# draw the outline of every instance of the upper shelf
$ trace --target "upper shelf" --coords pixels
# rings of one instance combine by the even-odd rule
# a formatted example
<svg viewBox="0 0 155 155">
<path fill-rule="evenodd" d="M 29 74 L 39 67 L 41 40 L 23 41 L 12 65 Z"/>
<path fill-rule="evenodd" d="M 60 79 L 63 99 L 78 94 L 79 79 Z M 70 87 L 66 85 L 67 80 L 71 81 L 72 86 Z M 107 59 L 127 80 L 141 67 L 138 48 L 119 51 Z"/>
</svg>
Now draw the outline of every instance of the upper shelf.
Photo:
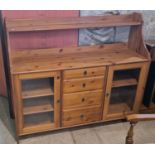
<svg viewBox="0 0 155 155">
<path fill-rule="evenodd" d="M 34 31 L 55 30 L 66 29 L 70 29 L 87 28 L 104 27 L 123 26 L 132 26 L 141 25 L 143 22 L 141 18 L 136 18 L 141 14 L 135 13 L 131 14 L 123 15 L 102 16 L 98 16 L 80 17 L 74 17 L 56 18 L 36 19 L 6 19 L 5 21 L 8 32 L 15 32 Z"/>
</svg>

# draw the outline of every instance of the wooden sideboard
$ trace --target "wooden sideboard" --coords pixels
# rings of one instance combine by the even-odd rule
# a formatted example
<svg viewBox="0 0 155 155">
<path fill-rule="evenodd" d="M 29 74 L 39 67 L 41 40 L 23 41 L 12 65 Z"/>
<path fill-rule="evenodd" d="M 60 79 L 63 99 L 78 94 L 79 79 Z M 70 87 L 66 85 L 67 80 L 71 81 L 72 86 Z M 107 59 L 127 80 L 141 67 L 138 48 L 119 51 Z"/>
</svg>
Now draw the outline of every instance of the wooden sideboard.
<svg viewBox="0 0 155 155">
<path fill-rule="evenodd" d="M 34 133 L 65 128 L 98 122 L 110 121 L 111 120 L 123 119 L 127 114 L 136 113 L 138 112 L 141 104 L 145 85 L 150 61 L 150 56 L 144 44 L 142 34 L 142 26 L 143 22 L 141 14 L 133 13 L 134 14 L 107 16 L 63 18 L 41 19 L 37 20 L 25 19 L 7 19 L 5 20 L 8 49 L 8 57 L 10 69 L 11 90 L 13 105 L 15 113 L 15 117 L 17 133 L 18 136 Z M 85 28 L 116 27 L 122 27 L 125 26 L 130 26 L 128 42 L 76 47 L 37 49 L 28 49 L 24 50 L 11 48 L 9 40 L 11 33 L 47 31 L 54 31 Z"/>
</svg>

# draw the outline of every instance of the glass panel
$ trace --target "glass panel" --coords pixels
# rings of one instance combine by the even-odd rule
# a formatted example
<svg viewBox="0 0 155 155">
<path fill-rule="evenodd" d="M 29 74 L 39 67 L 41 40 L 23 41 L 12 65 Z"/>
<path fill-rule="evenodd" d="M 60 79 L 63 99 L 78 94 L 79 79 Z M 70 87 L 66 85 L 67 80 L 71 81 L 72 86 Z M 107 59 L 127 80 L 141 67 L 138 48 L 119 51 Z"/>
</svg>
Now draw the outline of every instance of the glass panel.
<svg viewBox="0 0 155 155">
<path fill-rule="evenodd" d="M 40 78 L 42 79 L 37 79 L 23 80 L 22 83 L 22 97 L 25 98 L 30 98 L 42 96 L 46 96 L 53 95 L 54 82 L 54 78 Z"/>
<path fill-rule="evenodd" d="M 132 110 L 135 98 L 135 97 L 137 86 L 124 86 L 126 87 L 122 87 L 112 88 L 110 100 L 109 109 L 109 113 L 115 113 L 128 112 Z"/>
<path fill-rule="evenodd" d="M 113 81 L 114 79 L 114 81 L 117 80 L 121 80 L 132 79 L 136 79 L 138 82 L 139 77 L 140 69 L 129 69 L 127 70 L 120 70 L 114 71 Z"/>
<path fill-rule="evenodd" d="M 52 111 L 54 110 L 54 97 L 52 96 L 46 96 L 44 97 L 32 98 L 28 99 L 24 99 L 23 101 L 24 115 L 34 114 L 36 113 L 40 113 Z"/>
<path fill-rule="evenodd" d="M 54 113 L 52 112 L 48 112 L 50 113 L 44 113 L 32 115 L 28 115 L 24 117 L 24 127 L 29 127 L 37 125 L 41 125 L 50 124 L 54 121 Z"/>
<path fill-rule="evenodd" d="M 50 124 L 54 123 L 54 77 L 48 78 L 48 77 L 46 78 L 31 79 L 23 80 L 21 82 L 22 87 L 22 91 L 23 107 L 24 127 L 28 127 L 37 125 L 41 125 Z"/>
</svg>

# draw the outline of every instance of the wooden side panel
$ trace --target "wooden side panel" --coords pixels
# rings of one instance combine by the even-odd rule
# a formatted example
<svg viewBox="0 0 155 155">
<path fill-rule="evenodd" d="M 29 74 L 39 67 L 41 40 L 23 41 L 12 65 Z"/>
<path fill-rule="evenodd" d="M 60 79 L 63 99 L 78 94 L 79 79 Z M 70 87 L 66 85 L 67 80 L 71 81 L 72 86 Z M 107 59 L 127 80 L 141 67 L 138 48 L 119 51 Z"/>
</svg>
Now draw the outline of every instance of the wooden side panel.
<svg viewBox="0 0 155 155">
<path fill-rule="evenodd" d="M 141 71 L 139 77 L 139 82 L 137 88 L 137 90 L 135 98 L 135 103 L 133 109 L 135 113 L 138 113 L 140 108 L 141 103 L 142 105 L 142 100 L 144 92 L 146 82 L 149 69 L 150 64 L 148 63 L 143 63 L 142 68 L 141 66 Z"/>
<path fill-rule="evenodd" d="M 65 31 L 58 31 L 44 32 L 46 31 L 39 32 L 13 33 L 10 35 L 11 47 L 12 48 L 24 49 L 31 48 L 31 49 L 38 48 L 58 47 L 70 46 L 74 46 L 77 45 L 78 39 L 78 31 L 76 30 L 69 30 Z M 55 11 L 2 11 L 3 17 L 12 18 L 37 18 L 58 17 L 78 17 L 79 15 L 79 11 L 62 11 L 64 10 L 58 11 L 59 10 Z"/>
<path fill-rule="evenodd" d="M 140 26 L 134 26 L 130 28 L 129 38 L 128 43 L 129 48 L 133 50 L 138 51 L 136 52 L 144 56 L 149 59 L 150 59 L 150 55 L 148 51 L 144 42 L 143 33 L 142 25 L 138 25 Z M 134 20 L 137 20 L 135 21 L 140 20 L 142 23 L 143 19 L 141 14 L 139 14 L 135 13 L 134 16 Z"/>
<path fill-rule="evenodd" d="M 5 78 L 4 65 L 2 52 L 1 39 L 0 37 L 0 95 L 6 96 L 7 92 L 6 83 Z"/>
</svg>

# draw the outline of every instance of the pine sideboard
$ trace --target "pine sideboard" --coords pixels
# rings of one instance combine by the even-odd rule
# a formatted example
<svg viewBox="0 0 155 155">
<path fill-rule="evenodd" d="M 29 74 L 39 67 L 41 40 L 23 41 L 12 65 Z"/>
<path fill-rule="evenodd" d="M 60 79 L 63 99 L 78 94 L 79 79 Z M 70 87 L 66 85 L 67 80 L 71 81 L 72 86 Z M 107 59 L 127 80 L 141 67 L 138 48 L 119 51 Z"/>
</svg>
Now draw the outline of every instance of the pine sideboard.
<svg viewBox="0 0 155 155">
<path fill-rule="evenodd" d="M 149 66 L 150 64 L 150 56 L 143 41 L 142 30 L 143 20 L 141 14 L 137 13 L 131 14 L 106 16 L 84 17 L 73 17 L 38 19 L 5 19 L 6 40 L 8 49 L 8 58 L 10 75 L 11 93 L 15 116 L 16 127 L 17 135 L 20 136 L 35 133 L 83 125 L 120 119 L 124 119 L 127 114 L 136 113 L 138 112 L 141 104 Z M 55 31 L 72 29 L 91 28 L 114 27 L 124 27 L 126 26 L 130 27 L 129 37 L 127 42 L 118 42 L 109 44 L 93 45 L 74 47 L 57 48 L 35 49 L 11 49 L 9 37 L 12 33 L 31 32 L 37 33 L 39 31 Z"/>
</svg>

